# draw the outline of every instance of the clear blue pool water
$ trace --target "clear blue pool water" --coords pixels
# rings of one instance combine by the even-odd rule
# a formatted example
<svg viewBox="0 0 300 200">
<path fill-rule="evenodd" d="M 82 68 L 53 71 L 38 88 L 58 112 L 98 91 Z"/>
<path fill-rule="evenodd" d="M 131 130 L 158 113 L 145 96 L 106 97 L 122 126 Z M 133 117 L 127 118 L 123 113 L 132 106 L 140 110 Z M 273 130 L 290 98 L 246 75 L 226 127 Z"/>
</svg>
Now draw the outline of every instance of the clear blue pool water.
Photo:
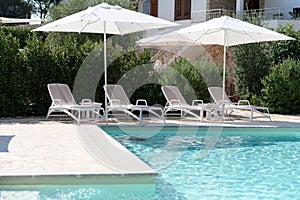
<svg viewBox="0 0 300 200">
<path fill-rule="evenodd" d="M 16 195 L 21 195 L 23 199 L 36 199 L 54 199 L 169 199 L 248 199 L 300 199 L 300 129 L 296 128 L 223 128 L 219 135 L 216 130 L 209 134 L 206 128 L 190 128 L 166 127 L 144 140 L 135 140 L 118 127 L 101 127 L 108 133 L 147 163 L 159 172 L 153 192 L 142 194 L 143 186 L 127 186 L 132 188 L 131 193 L 114 186 L 89 185 L 81 186 L 16 186 L 12 187 L 6 186 L 0 186 L 0 200 Z M 152 131 L 148 126 L 144 129 L 128 127 L 124 131 L 141 131 L 145 134 Z"/>
</svg>

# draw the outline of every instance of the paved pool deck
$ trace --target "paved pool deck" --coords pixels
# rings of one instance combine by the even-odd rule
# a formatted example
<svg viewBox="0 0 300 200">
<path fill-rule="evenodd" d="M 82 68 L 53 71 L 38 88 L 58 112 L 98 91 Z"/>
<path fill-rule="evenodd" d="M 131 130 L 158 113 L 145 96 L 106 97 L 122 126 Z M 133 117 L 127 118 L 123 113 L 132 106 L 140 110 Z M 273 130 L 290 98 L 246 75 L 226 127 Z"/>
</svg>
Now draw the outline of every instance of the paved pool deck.
<svg viewBox="0 0 300 200">
<path fill-rule="evenodd" d="M 126 183 L 138 184 L 143 183 L 154 183 L 157 172 L 109 136 L 103 131 L 95 125 L 84 124 L 79 126 L 75 124 L 71 121 L 67 123 L 48 121 L 36 118 L 31 120 L 29 119 L 20 119 L 2 120 L 0 123 L 0 184 L 53 184 L 57 183 L 74 184 L 103 184 Z"/>
<path fill-rule="evenodd" d="M 95 125 L 91 124 L 82 124 L 79 126 L 70 120 L 65 121 L 51 120 L 47 121 L 43 118 L 39 117 L 27 118 L 0 119 L 0 185 L 17 184 L 59 184 L 120 184 L 124 183 L 129 184 L 151 184 L 155 183 L 155 178 L 158 173 Z M 211 126 L 209 125 L 222 126 L 257 127 L 300 127 L 300 115 L 272 115 L 272 121 L 264 120 L 255 120 L 253 123 L 247 120 L 229 119 L 224 123 L 218 122 L 211 122 L 205 121 L 201 123 L 195 120 L 166 120 L 166 125 L 170 125 Z M 128 124 L 129 123 L 118 123 L 109 123 L 109 125 Z"/>
</svg>

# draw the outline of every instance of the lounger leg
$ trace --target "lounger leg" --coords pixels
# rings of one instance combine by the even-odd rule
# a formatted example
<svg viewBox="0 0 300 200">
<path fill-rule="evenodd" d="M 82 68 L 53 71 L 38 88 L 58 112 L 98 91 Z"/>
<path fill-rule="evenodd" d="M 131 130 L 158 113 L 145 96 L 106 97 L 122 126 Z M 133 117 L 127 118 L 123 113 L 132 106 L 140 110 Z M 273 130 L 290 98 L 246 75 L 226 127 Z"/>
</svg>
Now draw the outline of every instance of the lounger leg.
<svg viewBox="0 0 300 200">
<path fill-rule="evenodd" d="M 49 109 L 46 117 L 46 119 L 47 121 L 49 117 L 52 112 L 52 109 Z"/>
<path fill-rule="evenodd" d="M 78 116 L 77 125 L 80 125 L 81 111 L 79 110 L 78 112 Z"/>
<path fill-rule="evenodd" d="M 161 117 L 163 120 L 164 125 L 165 123 L 165 118 L 162 108 L 161 111 Z"/>
<path fill-rule="evenodd" d="M 139 109 L 140 112 L 139 117 L 139 125 L 142 126 L 142 109 Z"/>
<path fill-rule="evenodd" d="M 200 122 L 202 122 L 203 118 L 203 114 L 204 116 L 203 111 L 203 109 L 201 109 L 200 112 Z"/>
</svg>

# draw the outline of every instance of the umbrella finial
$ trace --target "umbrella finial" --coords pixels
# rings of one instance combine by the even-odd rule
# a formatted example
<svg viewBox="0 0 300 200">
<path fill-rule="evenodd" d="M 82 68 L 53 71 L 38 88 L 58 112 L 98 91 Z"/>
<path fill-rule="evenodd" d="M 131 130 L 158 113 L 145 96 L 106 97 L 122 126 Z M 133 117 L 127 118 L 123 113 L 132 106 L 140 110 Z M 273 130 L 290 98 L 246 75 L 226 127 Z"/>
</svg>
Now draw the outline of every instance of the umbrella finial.
<svg viewBox="0 0 300 200">
<path fill-rule="evenodd" d="M 110 9 L 112 7 L 108 4 L 106 3 L 102 3 L 101 2 L 100 7 L 107 9 Z"/>
</svg>

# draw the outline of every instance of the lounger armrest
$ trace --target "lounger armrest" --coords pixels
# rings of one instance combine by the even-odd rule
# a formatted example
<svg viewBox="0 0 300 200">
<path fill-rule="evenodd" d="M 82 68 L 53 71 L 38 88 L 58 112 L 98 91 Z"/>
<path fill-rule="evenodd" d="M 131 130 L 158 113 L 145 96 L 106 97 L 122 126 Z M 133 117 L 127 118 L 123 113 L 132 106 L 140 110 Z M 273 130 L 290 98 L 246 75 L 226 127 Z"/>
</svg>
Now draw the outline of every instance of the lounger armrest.
<svg viewBox="0 0 300 200">
<path fill-rule="evenodd" d="M 53 99 L 52 105 L 53 104 L 54 106 L 58 106 L 56 105 L 61 106 L 62 106 L 61 103 L 61 99 Z"/>
<path fill-rule="evenodd" d="M 142 105 L 147 106 L 147 100 L 143 99 L 139 99 L 136 101 L 136 105 Z M 143 102 L 143 104 L 140 104 L 138 103 Z"/>
<path fill-rule="evenodd" d="M 101 107 L 102 105 L 102 103 L 96 102 L 94 102 L 90 99 L 82 99 L 81 104 L 82 105 L 91 105 L 97 107 Z"/>
<path fill-rule="evenodd" d="M 110 104 L 110 106 L 116 106 L 121 107 L 121 104 L 119 99 L 111 99 Z"/>
<path fill-rule="evenodd" d="M 102 103 L 97 102 L 93 102 L 94 106 L 97 107 L 101 107 L 102 105 Z"/>
<path fill-rule="evenodd" d="M 239 100 L 238 102 L 238 106 L 243 105 L 243 103 L 245 103 L 249 106 L 250 106 L 250 102 L 247 100 Z M 242 104 L 241 105 L 241 103 L 242 103 Z"/>
<path fill-rule="evenodd" d="M 82 105 L 91 105 L 92 103 L 93 102 L 89 99 L 82 99 L 81 104 Z"/>
<path fill-rule="evenodd" d="M 179 100 L 177 99 L 171 99 L 169 103 L 170 106 L 180 106 L 181 104 Z"/>
<path fill-rule="evenodd" d="M 192 103 L 193 106 L 196 106 L 200 104 L 203 105 L 204 104 L 203 100 L 193 100 Z"/>
</svg>

